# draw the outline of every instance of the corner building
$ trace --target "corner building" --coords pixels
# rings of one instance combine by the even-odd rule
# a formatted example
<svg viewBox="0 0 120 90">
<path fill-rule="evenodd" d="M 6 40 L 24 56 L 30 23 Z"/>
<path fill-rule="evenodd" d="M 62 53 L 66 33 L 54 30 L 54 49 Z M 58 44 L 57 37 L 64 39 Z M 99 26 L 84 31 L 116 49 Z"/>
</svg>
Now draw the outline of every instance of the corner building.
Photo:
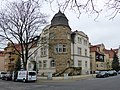
<svg viewBox="0 0 120 90">
<path fill-rule="evenodd" d="M 60 11 L 57 13 L 56 13 L 51 21 L 51 25 L 46 26 L 43 30 L 41 34 L 40 33 L 39 47 L 41 47 L 38 52 L 38 60 L 39 74 L 42 75 L 47 75 L 49 72 L 53 74 L 59 74 L 63 75 L 63 73 L 67 73 L 72 75 L 77 74 L 78 71 L 80 75 L 82 72 L 80 68 L 82 68 L 82 64 L 80 67 L 73 57 L 75 55 L 73 51 L 73 47 L 76 47 L 72 44 L 74 40 L 73 36 L 74 36 L 72 31 L 71 30 L 70 26 L 69 26 L 67 17 Z M 76 55 L 77 58 L 81 56 L 80 55 Z M 87 66 L 89 67 L 89 62 L 86 63 L 88 64 Z M 86 57 L 89 59 L 89 56 Z M 87 67 L 88 73 L 89 71 Z M 89 47 L 90 46 L 86 47 L 89 48 Z M 88 51 L 87 53 L 89 53 Z M 77 41 L 76 42 L 77 44 Z"/>
</svg>

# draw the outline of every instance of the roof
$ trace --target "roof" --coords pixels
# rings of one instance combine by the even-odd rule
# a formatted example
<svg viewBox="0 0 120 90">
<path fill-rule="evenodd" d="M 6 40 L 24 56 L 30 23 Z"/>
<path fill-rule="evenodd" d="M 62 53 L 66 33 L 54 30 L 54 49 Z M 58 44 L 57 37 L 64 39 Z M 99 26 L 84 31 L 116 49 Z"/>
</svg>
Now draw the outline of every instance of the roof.
<svg viewBox="0 0 120 90">
<path fill-rule="evenodd" d="M 0 51 L 0 57 L 4 57 L 5 56 L 4 51 Z"/>
<path fill-rule="evenodd" d="M 95 46 L 92 46 L 91 48 L 90 46 L 90 52 L 94 52 L 98 50 L 96 49 L 100 47 Z"/>
<path fill-rule="evenodd" d="M 119 49 L 112 49 L 110 50 L 104 49 L 104 53 L 107 54 L 109 54 L 109 58 L 113 58 L 115 51 L 117 54 L 118 50 Z"/>
<path fill-rule="evenodd" d="M 55 14 L 52 20 L 51 21 L 51 26 L 61 25 L 66 26 L 68 26 L 69 28 L 68 20 L 64 13 L 62 13 L 59 9 L 59 12 Z"/>
</svg>

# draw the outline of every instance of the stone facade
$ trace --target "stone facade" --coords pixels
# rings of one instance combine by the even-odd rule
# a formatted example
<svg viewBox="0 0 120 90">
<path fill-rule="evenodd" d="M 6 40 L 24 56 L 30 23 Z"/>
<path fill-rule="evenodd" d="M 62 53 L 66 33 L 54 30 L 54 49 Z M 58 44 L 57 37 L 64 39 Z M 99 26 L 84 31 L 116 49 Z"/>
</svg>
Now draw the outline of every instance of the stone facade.
<svg viewBox="0 0 120 90">
<path fill-rule="evenodd" d="M 60 10 L 53 18 L 51 21 L 51 24 L 45 27 L 42 31 L 40 35 L 39 43 L 38 46 L 40 47 L 38 51 L 38 56 L 37 54 L 38 59 L 39 75 L 47 75 L 50 73 L 58 75 L 62 74 L 67 73 L 71 75 L 78 74 L 89 74 L 90 70 L 90 66 L 89 49 L 89 40 L 87 36 L 87 35 L 82 32 L 72 32 L 70 27 L 68 23 L 68 20 L 64 14 Z M 78 51 L 78 47 L 81 47 L 82 49 L 82 55 L 79 55 Z M 82 40 L 82 44 L 80 43 L 78 43 L 78 37 L 83 38 Z M 78 61 L 81 60 L 82 62 L 80 66 L 78 62 Z M 84 40 L 87 44 L 88 45 L 84 45 Z M 74 37 L 74 33 L 76 33 L 75 35 L 75 39 Z M 75 42 L 74 44 L 72 43 Z M 82 73 L 81 71 L 82 69 Z"/>
<path fill-rule="evenodd" d="M 49 45 L 50 45 L 49 50 L 49 57 L 51 57 L 55 60 L 56 64 L 56 72 L 58 72 L 65 69 L 66 68 L 72 63 L 71 60 L 71 42 L 70 35 L 71 37 L 71 32 L 70 28 L 63 26 L 54 26 L 56 27 L 51 27 L 50 30 L 49 34 L 54 34 L 54 38 L 50 38 Z"/>
</svg>

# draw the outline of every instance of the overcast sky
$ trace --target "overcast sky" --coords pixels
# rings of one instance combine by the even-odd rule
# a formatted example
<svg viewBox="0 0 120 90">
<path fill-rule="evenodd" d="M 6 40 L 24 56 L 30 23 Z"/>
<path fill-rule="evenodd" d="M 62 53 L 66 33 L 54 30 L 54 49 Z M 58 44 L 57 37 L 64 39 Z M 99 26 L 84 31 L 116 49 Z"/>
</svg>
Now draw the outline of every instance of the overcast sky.
<svg viewBox="0 0 120 90">
<path fill-rule="evenodd" d="M 116 16 L 113 20 L 109 20 L 109 18 L 108 16 L 107 18 L 105 13 L 100 14 L 100 15 L 97 20 L 98 21 L 94 21 L 95 16 L 89 16 L 85 14 L 81 15 L 81 16 L 78 20 L 77 15 L 78 14 L 76 14 L 69 10 L 65 11 L 65 14 L 69 21 L 69 24 L 71 28 L 73 31 L 78 30 L 82 31 L 88 35 L 90 42 L 90 43 L 94 45 L 103 43 L 107 49 L 114 48 L 112 49 L 117 48 L 118 48 L 120 44 L 120 29 L 119 31 L 120 25 L 120 15 Z M 52 11 L 51 10 L 49 6 L 47 5 L 45 5 L 44 9 L 41 10 L 45 11 L 43 12 L 50 15 L 49 20 L 50 21 L 54 15 L 54 14 L 58 12 L 59 9 L 56 7 L 54 7 L 54 12 Z M 1 1 L 3 0 L 0 0 Z"/>
<path fill-rule="evenodd" d="M 120 28 L 119 30 L 120 26 L 120 14 L 113 19 L 114 20 L 110 20 L 109 21 L 110 17 L 108 17 L 107 13 L 104 12 L 100 14 L 100 15 L 96 21 L 94 21 L 95 18 L 93 14 L 93 16 L 89 16 L 86 14 L 81 15 L 79 19 L 77 18 L 77 14 L 76 14 L 69 10 L 68 10 L 64 12 L 69 21 L 69 24 L 71 28 L 73 31 L 78 30 L 82 31 L 88 35 L 90 42 L 90 43 L 94 45 L 103 43 L 107 49 L 111 49 L 111 48 L 115 49 L 119 47 L 120 43 Z M 42 9 L 45 11 L 50 14 L 50 16 L 49 20 L 51 20 L 55 13 L 57 13 L 59 9 L 55 7 L 54 8 L 54 13 L 50 8 L 44 9 L 46 10 Z M 47 5 L 46 7 L 48 7 Z"/>
</svg>

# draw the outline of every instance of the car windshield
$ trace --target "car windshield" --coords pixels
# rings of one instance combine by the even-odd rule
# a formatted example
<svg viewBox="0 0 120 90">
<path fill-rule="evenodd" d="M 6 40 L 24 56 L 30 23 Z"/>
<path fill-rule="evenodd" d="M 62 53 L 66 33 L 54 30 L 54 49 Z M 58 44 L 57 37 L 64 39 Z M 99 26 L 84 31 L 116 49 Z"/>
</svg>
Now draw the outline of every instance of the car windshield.
<svg viewBox="0 0 120 90">
<path fill-rule="evenodd" d="M 36 73 L 34 72 L 29 72 L 29 75 L 36 75 Z"/>
<path fill-rule="evenodd" d="M 8 74 L 5 72 L 1 72 L 1 74 Z"/>
</svg>

